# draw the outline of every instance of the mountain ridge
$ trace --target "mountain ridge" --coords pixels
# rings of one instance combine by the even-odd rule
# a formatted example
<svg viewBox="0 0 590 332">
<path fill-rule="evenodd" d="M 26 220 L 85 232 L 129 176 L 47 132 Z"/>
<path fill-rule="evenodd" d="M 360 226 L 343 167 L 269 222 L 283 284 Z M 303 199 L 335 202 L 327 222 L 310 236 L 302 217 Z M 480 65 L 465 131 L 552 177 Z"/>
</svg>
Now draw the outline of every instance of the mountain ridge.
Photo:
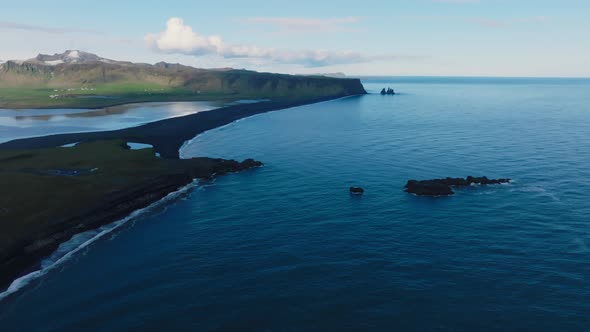
<svg viewBox="0 0 590 332">
<path fill-rule="evenodd" d="M 367 93 L 358 79 L 350 79 L 268 73 L 229 68 L 205 69 L 178 64 L 159 62 L 153 65 L 108 59 L 94 54 L 77 50 L 68 50 L 54 55 L 40 54 L 34 58 L 22 61 L 10 60 L 0 65 L 0 108 L 55 107 L 94 107 L 131 102 L 152 101 L 232 99 L 247 98 L 288 98 L 342 96 Z"/>
<path fill-rule="evenodd" d="M 25 62 L 41 64 L 50 65 L 52 66 L 61 64 L 86 63 L 96 62 L 113 63 L 117 61 L 100 57 L 94 54 L 82 51 L 76 50 L 67 50 L 62 53 L 57 53 L 53 55 L 39 54 L 34 58 L 26 60 Z"/>
</svg>

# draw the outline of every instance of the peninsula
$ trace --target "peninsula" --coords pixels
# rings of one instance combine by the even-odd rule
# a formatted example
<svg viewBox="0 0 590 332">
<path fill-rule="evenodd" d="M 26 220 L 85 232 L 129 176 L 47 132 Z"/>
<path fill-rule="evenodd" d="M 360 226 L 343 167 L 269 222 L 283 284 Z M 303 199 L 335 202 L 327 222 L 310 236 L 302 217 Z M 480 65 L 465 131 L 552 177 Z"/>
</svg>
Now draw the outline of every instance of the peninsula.
<svg viewBox="0 0 590 332">
<path fill-rule="evenodd" d="M 77 50 L 69 50 L 59 54 L 50 55 L 40 54 L 34 58 L 26 60 L 11 60 L 0 64 L 0 108 L 22 109 L 27 108 L 98 108 L 128 103 L 170 101 L 201 101 L 218 100 L 229 101 L 243 99 L 270 99 L 311 98 L 366 93 L 358 79 L 264 73 L 229 68 L 213 69 L 201 69 L 183 65 L 160 62 L 153 65 L 108 59 L 89 53 Z"/>
<path fill-rule="evenodd" d="M 165 101 L 260 99 L 257 103 L 235 105 L 120 130 L 55 135 L 15 140 L 0 144 L 0 233 L 0 288 L 5 287 L 18 276 L 37 268 L 38 262 L 75 234 L 121 219 L 133 211 L 147 206 L 197 179 L 205 179 L 231 172 L 241 171 L 260 166 L 261 162 L 248 159 L 242 162 L 202 157 L 179 160 L 179 148 L 188 140 L 203 132 L 251 115 L 366 93 L 359 79 L 343 79 L 314 76 L 297 76 L 228 69 L 208 70 L 163 63 L 153 65 L 114 61 L 79 51 L 67 51 L 53 56 L 42 55 L 27 61 L 9 61 L 0 65 L 0 108 L 50 108 L 65 107 L 88 108 L 134 102 Z M 132 150 L 127 146 L 130 142 L 149 144 L 152 148 Z"/>
<path fill-rule="evenodd" d="M 135 210 L 145 207 L 197 179 L 205 179 L 231 172 L 236 172 L 263 165 L 251 159 L 241 162 L 220 159 L 198 158 L 183 160 L 170 160 L 156 157 L 152 149 L 130 150 L 124 140 L 109 140 L 89 143 L 80 143 L 73 147 L 60 147 L 30 150 L 0 150 L 0 254 L 0 287 L 5 286 L 21 274 L 36 269 L 36 263 L 74 235 L 81 232 L 121 219 Z"/>
</svg>

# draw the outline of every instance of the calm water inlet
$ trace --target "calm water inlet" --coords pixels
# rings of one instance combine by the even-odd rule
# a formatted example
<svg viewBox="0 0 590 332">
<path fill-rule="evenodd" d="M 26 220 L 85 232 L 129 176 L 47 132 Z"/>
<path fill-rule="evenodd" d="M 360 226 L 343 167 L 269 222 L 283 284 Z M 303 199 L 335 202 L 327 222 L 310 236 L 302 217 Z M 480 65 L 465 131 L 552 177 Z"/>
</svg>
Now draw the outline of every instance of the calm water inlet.
<svg viewBox="0 0 590 332">
<path fill-rule="evenodd" d="M 154 121 L 191 114 L 216 108 L 221 103 L 213 102 L 164 102 L 160 103 L 143 103 L 115 106 L 92 110 L 86 109 L 28 109 L 22 110 L 0 109 L 0 143 L 15 139 L 37 136 L 42 136 L 63 133 L 113 130 L 136 126 Z"/>
</svg>

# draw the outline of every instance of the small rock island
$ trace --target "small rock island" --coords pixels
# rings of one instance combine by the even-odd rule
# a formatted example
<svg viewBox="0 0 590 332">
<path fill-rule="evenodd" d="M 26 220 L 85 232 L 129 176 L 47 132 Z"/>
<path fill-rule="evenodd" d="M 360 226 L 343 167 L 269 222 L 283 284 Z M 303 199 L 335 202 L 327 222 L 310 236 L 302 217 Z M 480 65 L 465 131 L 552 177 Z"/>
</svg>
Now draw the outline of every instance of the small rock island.
<svg viewBox="0 0 590 332">
<path fill-rule="evenodd" d="M 473 184 L 486 185 L 510 183 L 511 179 L 506 178 L 494 179 L 489 179 L 485 176 L 481 177 L 475 177 L 469 176 L 466 178 L 452 178 L 448 177 L 443 179 L 421 180 L 422 181 L 414 180 L 409 180 L 406 185 L 404 191 L 410 193 L 420 196 L 449 196 L 454 194 L 452 187 L 465 187 Z"/>
<path fill-rule="evenodd" d="M 352 186 L 349 189 L 350 193 L 356 195 L 360 195 L 364 194 L 364 189 L 360 187 L 356 187 Z"/>
<path fill-rule="evenodd" d="M 386 89 L 384 88 L 382 89 L 380 94 L 383 95 L 394 95 L 396 94 L 394 90 L 395 89 L 393 89 L 389 87 Z"/>
</svg>

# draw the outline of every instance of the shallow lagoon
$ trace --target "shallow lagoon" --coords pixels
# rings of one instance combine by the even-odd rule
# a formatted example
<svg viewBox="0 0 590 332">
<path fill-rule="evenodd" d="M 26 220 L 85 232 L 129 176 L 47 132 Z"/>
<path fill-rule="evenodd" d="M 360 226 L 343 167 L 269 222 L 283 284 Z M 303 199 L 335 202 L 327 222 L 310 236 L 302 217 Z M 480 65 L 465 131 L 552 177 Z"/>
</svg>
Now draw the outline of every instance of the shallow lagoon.
<svg viewBox="0 0 590 332">
<path fill-rule="evenodd" d="M 99 131 L 120 129 L 144 124 L 150 122 L 168 118 L 182 116 L 212 109 L 222 106 L 222 103 L 210 102 L 167 102 L 163 103 L 145 103 L 114 106 L 95 110 L 81 109 L 32 109 L 20 110 L 0 109 L 0 143 L 8 141 L 13 139 L 62 133 Z"/>
</svg>

